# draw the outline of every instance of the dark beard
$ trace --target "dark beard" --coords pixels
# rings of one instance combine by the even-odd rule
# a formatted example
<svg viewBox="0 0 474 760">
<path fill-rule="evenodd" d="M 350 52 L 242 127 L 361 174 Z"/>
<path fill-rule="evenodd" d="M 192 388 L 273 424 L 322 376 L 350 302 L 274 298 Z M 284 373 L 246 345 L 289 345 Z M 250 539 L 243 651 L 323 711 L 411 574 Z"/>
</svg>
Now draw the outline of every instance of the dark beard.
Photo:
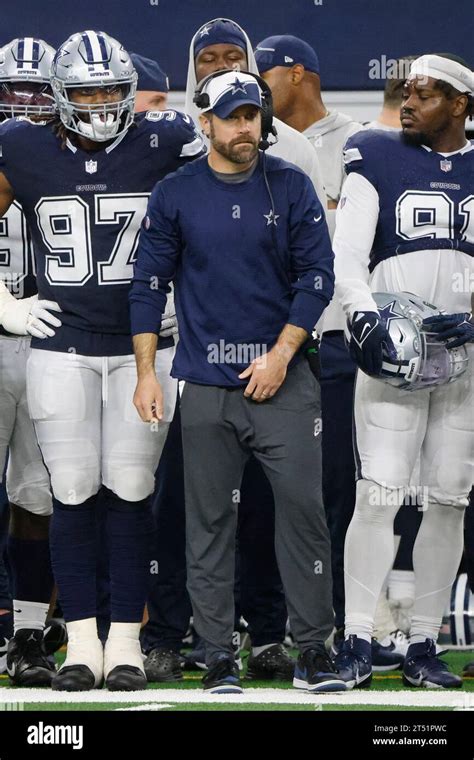
<svg viewBox="0 0 474 760">
<path fill-rule="evenodd" d="M 431 139 L 426 133 L 421 132 L 417 132 L 410 134 L 406 133 L 402 128 L 402 133 L 404 141 L 409 145 L 416 146 L 425 145 L 430 147 L 430 143 Z"/>
<path fill-rule="evenodd" d="M 244 154 L 236 150 L 237 145 L 230 145 L 222 143 L 215 139 L 215 131 L 211 122 L 210 138 L 211 138 L 214 149 L 222 156 L 231 162 L 237 164 L 246 164 L 254 161 L 258 153 L 258 144 L 249 137 L 248 147 Z"/>
</svg>

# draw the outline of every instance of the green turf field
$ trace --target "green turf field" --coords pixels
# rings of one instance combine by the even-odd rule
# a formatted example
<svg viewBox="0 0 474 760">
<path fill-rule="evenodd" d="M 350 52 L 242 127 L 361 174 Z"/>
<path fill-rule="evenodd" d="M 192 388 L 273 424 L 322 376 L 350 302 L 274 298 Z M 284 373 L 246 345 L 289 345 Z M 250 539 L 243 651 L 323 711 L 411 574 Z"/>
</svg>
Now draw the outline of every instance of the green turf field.
<svg viewBox="0 0 474 760">
<path fill-rule="evenodd" d="M 456 710 L 474 709 L 474 679 L 465 679 L 463 689 L 447 690 L 409 689 L 403 685 L 400 671 L 374 675 L 371 688 L 353 691 L 345 694 L 313 695 L 293 688 L 291 683 L 244 681 L 244 693 L 240 695 L 205 695 L 201 688 L 202 671 L 185 672 L 183 680 L 167 684 L 149 684 L 147 691 L 111 693 L 104 689 L 85 693 L 65 693 L 54 692 L 48 688 L 26 689 L 10 687 L 7 676 L 0 676 L 0 710 L 19 710 L 32 711 L 40 709 L 50 711 L 65 710 L 78 711 L 85 710 L 110 711 L 123 710 L 190 711 L 213 710 L 225 711 L 269 710 L 323 711 L 344 710 Z M 455 673 L 461 674 L 464 665 L 473 659 L 473 652 L 451 652 L 443 656 Z M 59 652 L 57 656 L 58 664 L 63 661 L 65 652 Z"/>
</svg>

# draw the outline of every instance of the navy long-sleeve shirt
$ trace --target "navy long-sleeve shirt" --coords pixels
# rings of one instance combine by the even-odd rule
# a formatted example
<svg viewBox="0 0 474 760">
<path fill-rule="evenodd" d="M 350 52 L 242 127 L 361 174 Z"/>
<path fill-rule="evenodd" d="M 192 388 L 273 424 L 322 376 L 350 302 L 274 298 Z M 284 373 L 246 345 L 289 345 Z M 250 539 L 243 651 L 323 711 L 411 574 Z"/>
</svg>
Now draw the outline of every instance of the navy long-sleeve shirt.
<svg viewBox="0 0 474 760">
<path fill-rule="evenodd" d="M 208 166 L 207 156 L 199 159 L 169 175 L 155 186 L 142 227 L 130 298 L 132 334 L 159 332 L 170 282 L 174 281 L 176 306 L 180 337 L 172 370 L 173 377 L 201 384 L 228 386 L 248 384 L 237 377 L 253 358 L 271 349 L 285 324 L 297 325 L 310 333 L 332 297 L 334 288 L 333 255 L 323 209 L 307 176 L 294 166 L 274 157 L 266 156 L 266 171 L 274 202 L 274 215 L 265 183 L 260 153 L 258 167 L 249 179 L 241 183 L 226 183 L 216 177 Z"/>
</svg>

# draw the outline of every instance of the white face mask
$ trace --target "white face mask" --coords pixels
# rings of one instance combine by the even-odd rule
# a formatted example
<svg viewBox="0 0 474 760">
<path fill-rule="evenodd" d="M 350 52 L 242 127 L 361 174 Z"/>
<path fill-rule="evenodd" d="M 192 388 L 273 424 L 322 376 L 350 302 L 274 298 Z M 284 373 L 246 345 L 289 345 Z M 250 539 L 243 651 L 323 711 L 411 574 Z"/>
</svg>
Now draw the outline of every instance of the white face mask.
<svg viewBox="0 0 474 760">
<path fill-rule="evenodd" d="M 81 133 L 86 137 L 95 141 L 105 141 L 113 138 L 117 133 L 120 121 L 115 114 L 109 113 L 105 115 L 105 120 L 97 113 L 92 113 L 90 116 L 90 123 L 79 120 L 78 121 L 77 125 Z"/>
</svg>

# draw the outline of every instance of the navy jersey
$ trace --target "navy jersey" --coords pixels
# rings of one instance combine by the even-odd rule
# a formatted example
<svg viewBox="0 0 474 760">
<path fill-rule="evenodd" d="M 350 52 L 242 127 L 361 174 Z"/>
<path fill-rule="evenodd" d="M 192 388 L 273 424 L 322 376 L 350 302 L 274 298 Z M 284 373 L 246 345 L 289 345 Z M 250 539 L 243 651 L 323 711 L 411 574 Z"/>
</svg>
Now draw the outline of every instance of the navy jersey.
<svg viewBox="0 0 474 760">
<path fill-rule="evenodd" d="M 369 131 L 359 132 L 347 141 L 344 153 L 344 159 L 347 173 L 356 172 L 366 178 L 376 189 L 379 197 L 379 216 L 371 253 L 369 269 L 373 270 L 383 260 L 409 252 L 432 249 L 455 249 L 474 256 L 474 150 L 468 148 L 447 157 L 421 146 L 415 146 L 408 143 L 401 132 Z"/>
<path fill-rule="evenodd" d="M 174 111 L 141 114 L 128 131 L 100 150 L 86 152 L 69 141 L 64 145 L 55 133 L 52 124 L 38 125 L 23 119 L 11 119 L 0 128 L 1 159 L 0 168 L 14 190 L 16 200 L 22 205 L 34 244 L 39 298 L 57 301 L 62 309 L 61 319 L 63 324 L 54 337 L 43 340 L 33 339 L 32 345 L 44 349 L 75 352 L 88 355 L 125 355 L 133 352 L 130 331 L 128 295 L 141 221 L 145 213 L 148 197 L 156 182 L 186 162 L 203 153 L 202 144 L 189 117 Z"/>
</svg>

